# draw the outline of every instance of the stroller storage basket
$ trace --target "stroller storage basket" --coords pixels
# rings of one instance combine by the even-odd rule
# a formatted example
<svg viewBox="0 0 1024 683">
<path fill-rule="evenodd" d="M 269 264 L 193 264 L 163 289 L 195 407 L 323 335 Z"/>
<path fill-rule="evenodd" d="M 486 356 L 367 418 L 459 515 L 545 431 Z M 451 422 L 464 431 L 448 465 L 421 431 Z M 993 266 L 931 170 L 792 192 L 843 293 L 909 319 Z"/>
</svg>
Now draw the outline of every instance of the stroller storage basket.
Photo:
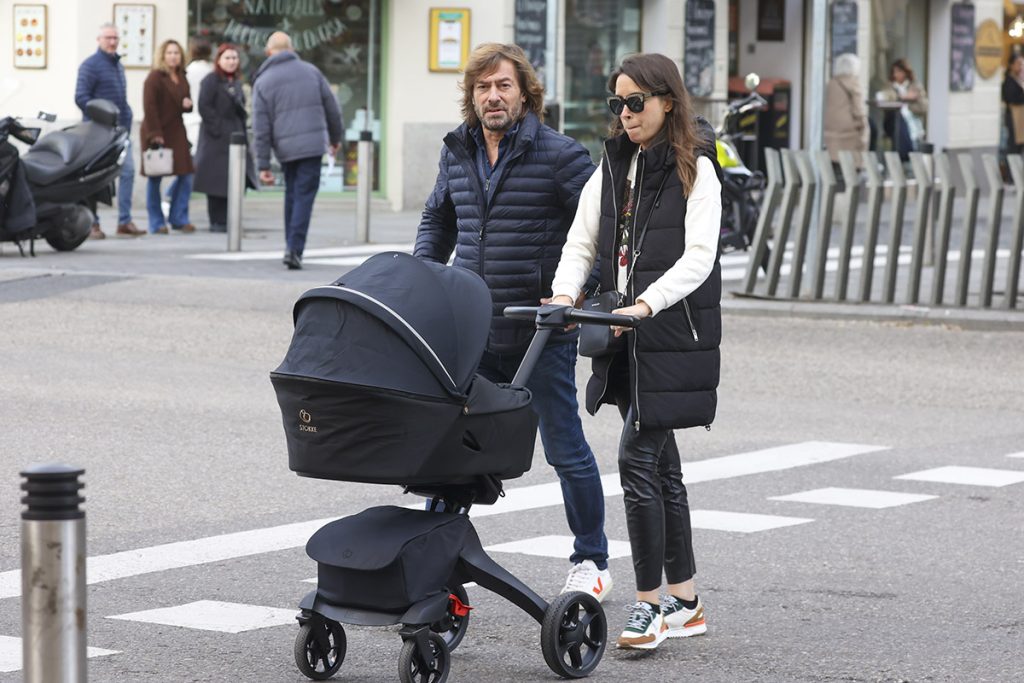
<svg viewBox="0 0 1024 683">
<path fill-rule="evenodd" d="M 328 524 L 314 534 L 306 544 L 307 555 L 318 562 L 318 593 L 332 604 L 371 610 L 401 613 L 411 605 L 447 589 L 467 533 L 472 527 L 466 515 L 410 510 L 392 506 L 380 506 Z"/>
</svg>

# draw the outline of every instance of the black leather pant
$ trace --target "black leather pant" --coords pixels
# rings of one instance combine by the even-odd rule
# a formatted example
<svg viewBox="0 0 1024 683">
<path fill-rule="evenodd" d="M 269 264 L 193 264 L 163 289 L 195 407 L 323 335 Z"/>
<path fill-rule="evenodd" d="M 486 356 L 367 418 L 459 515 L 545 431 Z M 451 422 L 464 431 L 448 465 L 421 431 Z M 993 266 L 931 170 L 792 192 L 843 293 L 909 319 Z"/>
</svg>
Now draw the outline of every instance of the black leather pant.
<svg viewBox="0 0 1024 683">
<path fill-rule="evenodd" d="M 683 484 L 679 452 L 672 430 L 648 429 L 635 430 L 628 375 L 613 373 L 610 387 L 624 422 L 619 448 L 618 463 L 636 581 L 637 591 L 654 591 L 661 586 L 663 568 L 668 584 L 681 583 L 693 577 L 695 573 L 690 516 L 686 488 Z M 616 358 L 615 365 L 628 368 L 625 358 Z"/>
</svg>

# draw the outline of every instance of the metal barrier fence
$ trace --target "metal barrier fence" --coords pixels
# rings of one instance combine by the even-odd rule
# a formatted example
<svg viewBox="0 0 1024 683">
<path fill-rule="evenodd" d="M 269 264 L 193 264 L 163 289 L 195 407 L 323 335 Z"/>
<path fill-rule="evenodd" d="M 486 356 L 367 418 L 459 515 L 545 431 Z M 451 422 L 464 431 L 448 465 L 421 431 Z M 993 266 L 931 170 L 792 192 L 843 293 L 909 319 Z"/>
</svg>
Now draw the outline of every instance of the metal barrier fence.
<svg viewBox="0 0 1024 683">
<path fill-rule="evenodd" d="M 1024 233 L 1024 159 L 1018 154 L 1006 158 L 1014 189 L 1008 255 L 1000 251 L 1006 189 L 996 155 L 982 154 L 981 167 L 988 189 L 982 224 L 978 223 L 981 194 L 976 165 L 969 153 L 910 154 L 911 178 L 896 152 L 860 157 L 849 151 L 840 152 L 835 166 L 828 152 L 764 149 L 767 180 L 741 294 L 777 298 L 864 302 L 1017 309 Z M 973 267 L 976 243 L 981 247 L 981 270 Z M 914 198 L 909 225 L 907 219 L 907 199 L 912 189 Z M 959 240 L 958 251 L 951 252 L 954 240 Z M 855 282 L 854 271 L 859 270 L 860 282 Z M 960 211 L 955 211 L 958 196 Z"/>
</svg>

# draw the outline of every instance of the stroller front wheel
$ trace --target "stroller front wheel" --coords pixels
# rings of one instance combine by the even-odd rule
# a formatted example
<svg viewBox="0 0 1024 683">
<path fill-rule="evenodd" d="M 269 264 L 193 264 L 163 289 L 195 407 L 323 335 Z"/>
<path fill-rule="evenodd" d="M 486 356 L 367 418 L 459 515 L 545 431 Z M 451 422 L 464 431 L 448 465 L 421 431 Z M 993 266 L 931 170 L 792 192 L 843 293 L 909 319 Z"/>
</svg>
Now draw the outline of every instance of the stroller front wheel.
<svg viewBox="0 0 1024 683">
<path fill-rule="evenodd" d="M 425 652 L 418 647 L 417 638 L 411 638 L 404 641 L 399 657 L 399 676 L 401 683 L 443 683 L 447 680 L 450 667 L 450 652 L 443 638 L 439 635 L 431 631 L 426 637 L 427 647 Z"/>
<path fill-rule="evenodd" d="M 346 653 L 347 641 L 343 627 L 338 622 L 320 617 L 314 616 L 301 626 L 295 640 L 293 652 L 296 664 L 301 673 L 311 680 L 325 680 L 330 678 L 340 669 Z"/>
<path fill-rule="evenodd" d="M 430 625 L 431 630 L 440 635 L 447 645 L 449 652 L 454 651 L 464 638 L 468 628 L 470 619 L 468 594 L 462 584 L 457 584 L 450 591 L 448 614 L 441 620 Z"/>
<path fill-rule="evenodd" d="M 544 658 L 550 669 L 560 677 L 571 679 L 586 677 L 597 667 L 603 655 L 607 641 L 607 621 L 601 604 L 591 595 L 581 592 L 572 592 L 559 595 L 547 608 L 542 624 L 541 642 Z"/>
</svg>

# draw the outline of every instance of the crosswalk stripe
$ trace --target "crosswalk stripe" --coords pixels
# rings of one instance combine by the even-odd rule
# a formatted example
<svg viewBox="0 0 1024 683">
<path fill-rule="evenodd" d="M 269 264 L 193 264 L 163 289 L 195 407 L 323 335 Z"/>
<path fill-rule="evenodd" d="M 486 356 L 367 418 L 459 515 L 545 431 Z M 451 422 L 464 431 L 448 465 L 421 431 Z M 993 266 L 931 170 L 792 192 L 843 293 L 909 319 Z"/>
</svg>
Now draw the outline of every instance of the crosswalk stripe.
<svg viewBox="0 0 1024 683">
<path fill-rule="evenodd" d="M 295 623 L 296 610 L 210 600 L 200 600 L 188 604 L 110 616 L 106 618 L 112 619 L 165 625 L 200 630 L 221 632 L 234 634 L 252 630 Z"/>
<path fill-rule="evenodd" d="M 392 244 L 372 244 L 343 247 L 315 248 L 303 251 L 303 258 L 304 262 L 314 259 L 338 257 L 363 257 L 361 261 L 378 253 L 393 251 L 412 253 L 413 245 L 409 243 L 396 243 Z M 185 258 L 201 260 L 228 261 L 243 261 L 276 260 L 282 258 L 282 250 L 274 251 L 249 251 L 188 254 Z"/>
<path fill-rule="evenodd" d="M 773 515 L 757 514 L 710 510 L 692 510 L 691 515 L 691 527 L 697 529 L 744 533 L 752 533 L 813 522 L 813 519 Z"/>
<path fill-rule="evenodd" d="M 300 547 L 318 528 L 338 517 L 327 518 L 165 544 L 88 558 L 86 576 L 89 585 L 111 580 Z M 683 476 L 687 484 L 783 470 L 822 463 L 887 449 L 887 447 L 825 442 L 806 442 L 686 463 Z M 474 507 L 471 517 L 477 518 L 517 511 L 562 505 L 562 496 L 559 482 L 510 489 L 495 505 Z M 21 595 L 20 569 L 0 572 L 0 600 Z M 622 495 L 617 473 L 601 476 L 605 497 Z M 414 509 L 423 507 L 422 499 L 406 507 Z"/>
<path fill-rule="evenodd" d="M 786 495 L 770 497 L 769 500 L 843 506 L 874 509 L 882 509 L 938 498 L 934 495 L 914 494 L 897 492 L 847 488 L 829 487 Z"/>
<path fill-rule="evenodd" d="M 1012 458 L 1024 458 L 1024 452 L 1017 452 L 1019 453 L 1015 453 L 1007 454 L 1006 458 L 1007 457 Z"/>
<path fill-rule="evenodd" d="M 992 487 L 1001 487 L 1018 483 L 1024 482 L 1024 472 L 1020 471 L 973 467 L 961 466 L 946 466 L 897 476 L 893 478 L 898 479 Z"/>
<path fill-rule="evenodd" d="M 22 655 L 23 644 L 21 638 L 0 635 L 0 673 L 12 672 L 21 670 L 24 665 Z M 119 651 L 90 647 L 86 647 L 86 658 L 119 654 Z"/>
<path fill-rule="evenodd" d="M 563 559 L 571 556 L 574 549 L 575 537 L 560 535 L 549 535 L 491 545 L 484 548 L 489 552 L 493 551 Z M 608 540 L 608 559 L 613 559 L 631 556 L 630 544 L 624 541 Z"/>
</svg>

